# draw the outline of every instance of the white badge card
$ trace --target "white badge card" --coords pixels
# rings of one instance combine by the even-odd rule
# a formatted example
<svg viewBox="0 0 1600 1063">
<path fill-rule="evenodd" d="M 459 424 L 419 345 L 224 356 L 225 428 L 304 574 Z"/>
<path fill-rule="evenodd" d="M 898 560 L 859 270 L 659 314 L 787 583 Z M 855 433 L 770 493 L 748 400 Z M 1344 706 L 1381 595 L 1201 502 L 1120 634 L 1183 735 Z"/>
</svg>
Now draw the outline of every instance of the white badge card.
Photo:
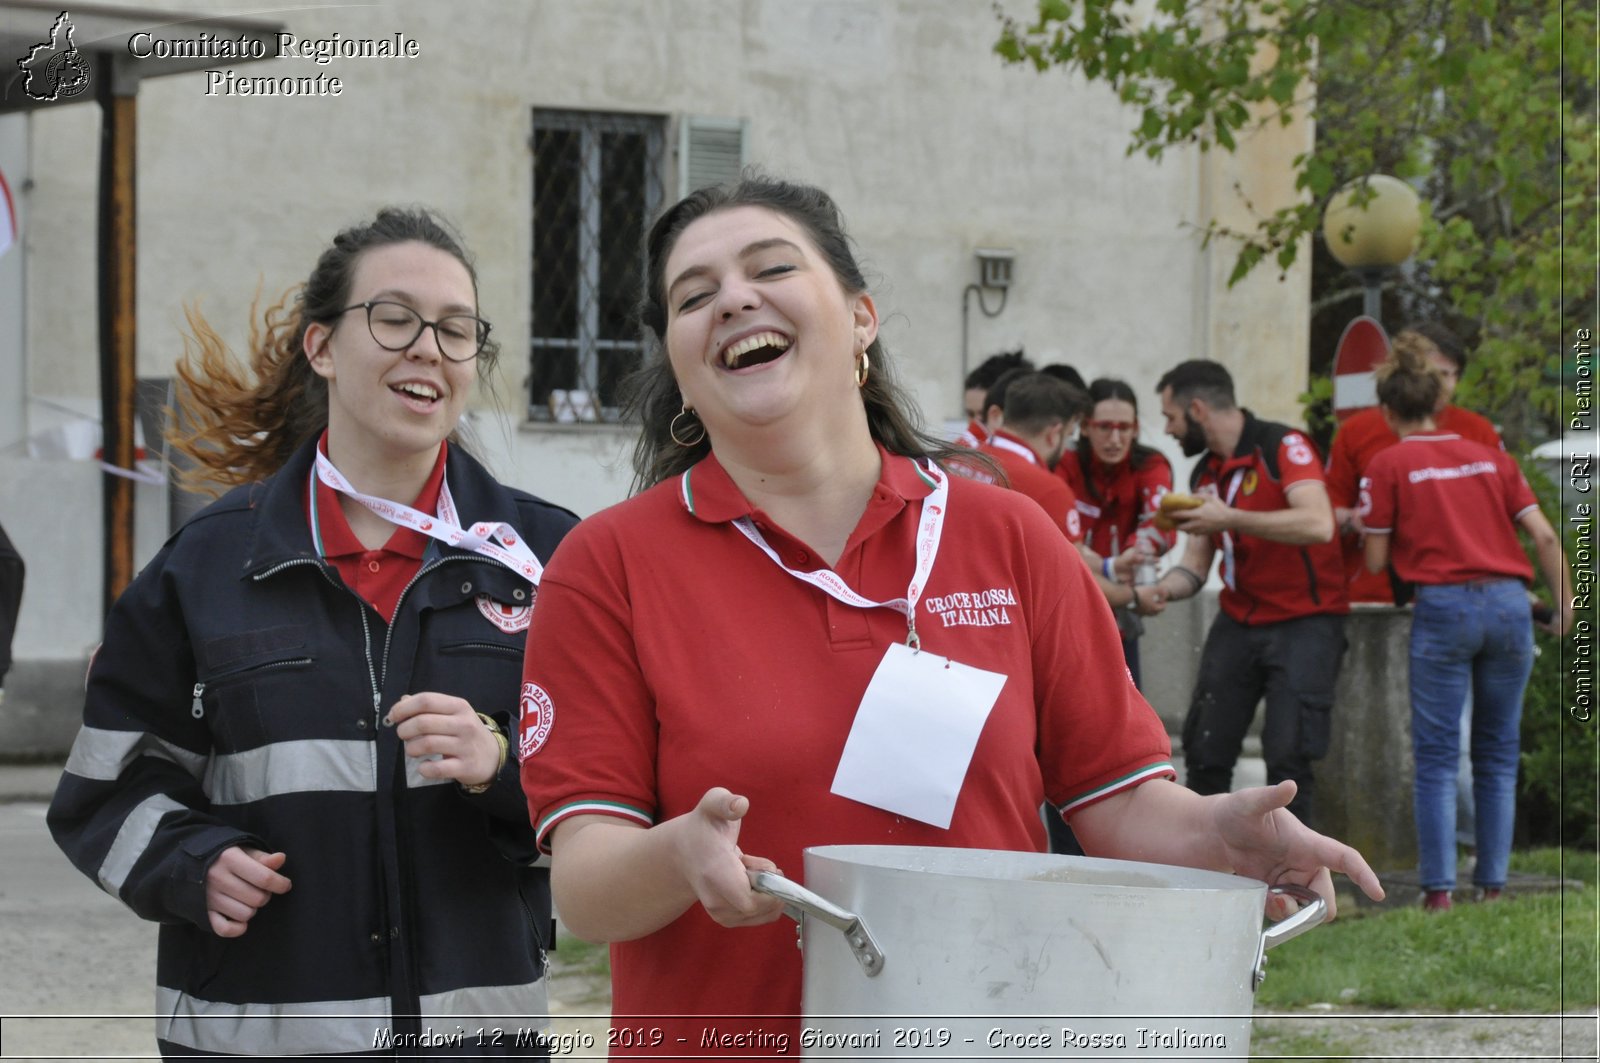
<svg viewBox="0 0 1600 1063">
<path fill-rule="evenodd" d="M 982 670 L 898 643 L 890 646 L 874 675 L 859 706 L 830 790 L 835 794 L 947 829 L 981 731 L 1007 679 L 1003 674 Z"/>
</svg>

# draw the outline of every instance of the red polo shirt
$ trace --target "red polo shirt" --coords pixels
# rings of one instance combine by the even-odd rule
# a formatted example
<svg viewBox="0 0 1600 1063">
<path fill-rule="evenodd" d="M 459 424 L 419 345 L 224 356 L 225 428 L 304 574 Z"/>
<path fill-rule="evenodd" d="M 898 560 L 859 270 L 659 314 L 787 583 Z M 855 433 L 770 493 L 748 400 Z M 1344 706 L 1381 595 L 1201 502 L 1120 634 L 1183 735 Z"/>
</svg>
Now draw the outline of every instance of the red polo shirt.
<svg viewBox="0 0 1600 1063">
<path fill-rule="evenodd" d="M 1065 452 L 1054 471 L 1073 490 L 1087 543 L 1101 557 L 1113 557 L 1135 544 L 1137 530 L 1149 526 L 1164 544 L 1163 553 L 1175 546 L 1177 531 L 1163 532 L 1152 525 L 1162 496 L 1173 488 L 1172 468 L 1164 455 L 1154 451 L 1146 453 L 1140 466 L 1136 469 L 1128 459 L 1111 466 L 1088 453 L 1089 475 L 1085 476 L 1083 450 Z"/>
<path fill-rule="evenodd" d="M 1531 582 L 1534 573 L 1518 538 L 1515 522 L 1538 502 L 1514 460 L 1503 451 L 1446 432 L 1409 435 L 1373 458 L 1362 486 L 1362 519 L 1369 532 L 1391 534 L 1391 558 L 1401 578 L 1426 586 L 1507 577 Z"/>
<path fill-rule="evenodd" d="M 1001 427 L 978 450 L 995 460 L 1005 472 L 1010 488 L 1031 498 L 1041 506 L 1054 524 L 1064 532 L 1072 542 L 1083 540 L 1083 530 L 1073 490 L 1043 467 L 1033 449 L 1019 437 Z"/>
<path fill-rule="evenodd" d="M 1348 613 L 1342 557 L 1337 542 L 1308 545 L 1289 544 L 1229 531 L 1211 537 L 1221 561 L 1224 587 L 1219 599 L 1220 608 L 1237 622 L 1248 624 L 1270 623 L 1309 615 Z M 1213 493 L 1233 508 L 1259 513 L 1288 508 L 1288 493 L 1301 484 L 1325 482 L 1322 465 L 1313 444 L 1305 435 L 1287 426 L 1259 420 L 1245 410 L 1245 425 L 1234 454 L 1226 459 L 1208 452 L 1194 471 L 1193 487 Z"/>
<path fill-rule="evenodd" d="M 712 455 L 689 471 L 586 520 L 566 536 L 544 574 L 526 654 L 524 702 L 539 707 L 524 717 L 550 727 L 542 746 L 522 759 L 522 779 L 542 844 L 565 817 L 596 812 L 648 826 L 690 811 L 707 789 L 720 784 L 751 799 L 737 842 L 744 852 L 773 859 L 790 878 L 803 879 L 803 848 L 823 844 L 934 845 L 1040 851 L 1046 839 L 1037 809 L 1046 797 L 1071 811 L 1155 776 L 1171 776 L 1165 729 L 1121 668 L 1121 640 L 1108 607 L 1081 560 L 1034 503 L 1015 493 L 952 475 L 940 548 L 917 609 L 922 650 L 1008 676 L 979 738 L 947 830 L 834 795 L 829 790 L 858 706 L 889 645 L 906 639 L 906 618 L 890 608 L 853 609 L 783 571 L 729 522 L 749 515 L 787 566 L 802 570 L 820 567 L 814 551 L 752 507 Z M 797 1055 L 802 967 L 791 921 L 735 930 L 719 927 L 697 905 L 655 934 L 612 945 L 613 1015 L 738 1015 L 739 1028 L 785 1035 Z M 881 477 L 834 570 L 858 593 L 878 602 L 904 596 L 914 569 L 918 522 L 931 484 L 908 458 L 884 454 Z M 667 1033 L 658 1054 L 700 1057 L 749 1050 L 703 1047 L 700 1035 L 716 1019 L 651 1019 Z"/>
<path fill-rule="evenodd" d="M 332 563 L 347 586 L 375 608 L 386 621 L 392 621 L 401 593 L 420 569 L 431 539 L 421 532 L 397 526 L 388 540 L 377 550 L 367 550 L 349 526 L 341 508 L 339 493 L 313 474 L 309 482 L 316 484 L 314 499 L 308 485 L 307 496 L 308 519 L 321 554 Z M 412 509 L 435 515 L 444 476 L 448 443 L 441 443 L 435 465 L 417 498 L 409 503 Z M 326 430 L 318 448 L 326 456 Z"/>
<path fill-rule="evenodd" d="M 1399 437 L 1389 428 L 1378 406 L 1356 412 L 1341 424 L 1331 444 L 1327 470 L 1327 480 L 1330 499 L 1334 506 L 1354 509 L 1359 505 L 1358 487 L 1375 455 L 1399 442 Z M 1370 573 L 1366 568 L 1360 535 L 1344 535 L 1341 539 L 1349 596 L 1352 601 L 1386 603 L 1394 602 L 1387 573 Z M 1440 433 L 1453 433 L 1492 448 L 1503 449 L 1503 444 L 1490 421 L 1478 414 L 1454 405 L 1448 405 L 1436 415 L 1435 422 Z"/>
<path fill-rule="evenodd" d="M 964 431 L 956 438 L 956 444 L 976 449 L 989 440 L 989 434 L 985 426 L 978 419 L 972 419 Z"/>
</svg>

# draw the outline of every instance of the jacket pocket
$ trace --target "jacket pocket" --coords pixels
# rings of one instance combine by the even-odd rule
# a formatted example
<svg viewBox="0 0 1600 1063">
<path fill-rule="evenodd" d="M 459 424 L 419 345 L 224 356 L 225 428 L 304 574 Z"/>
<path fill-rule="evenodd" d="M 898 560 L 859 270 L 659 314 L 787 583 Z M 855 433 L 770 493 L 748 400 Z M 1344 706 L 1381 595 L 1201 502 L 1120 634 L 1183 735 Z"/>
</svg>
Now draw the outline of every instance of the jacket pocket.
<svg viewBox="0 0 1600 1063">
<path fill-rule="evenodd" d="M 207 722 L 220 752 L 235 752 L 256 748 L 274 739 L 260 712 L 258 692 L 263 684 L 292 677 L 310 670 L 316 662 L 312 656 L 301 654 L 251 664 L 197 680 L 193 692 L 191 715 Z"/>
</svg>

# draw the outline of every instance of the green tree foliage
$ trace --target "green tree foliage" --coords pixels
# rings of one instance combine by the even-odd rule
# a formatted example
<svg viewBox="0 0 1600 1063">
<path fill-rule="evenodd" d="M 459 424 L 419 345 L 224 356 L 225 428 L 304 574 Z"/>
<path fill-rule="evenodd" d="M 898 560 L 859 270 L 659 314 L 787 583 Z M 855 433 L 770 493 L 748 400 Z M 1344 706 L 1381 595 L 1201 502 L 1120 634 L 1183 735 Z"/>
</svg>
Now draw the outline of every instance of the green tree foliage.
<svg viewBox="0 0 1600 1063">
<path fill-rule="evenodd" d="M 1037 0 L 1037 19 L 1025 24 L 1003 14 L 996 50 L 1007 61 L 1046 70 L 1059 65 L 1110 87 L 1130 109 L 1130 152 L 1156 157 L 1177 144 L 1230 151 L 1259 124 L 1290 122 L 1304 108 L 1316 120 L 1316 146 L 1294 160 L 1301 202 L 1258 218 L 1254 230 L 1233 231 L 1210 224 L 1205 237 L 1238 241 L 1234 282 L 1265 261 L 1286 269 L 1320 233 L 1321 213 L 1334 190 L 1365 173 L 1388 172 L 1412 182 L 1425 200 L 1421 245 L 1397 292 L 1404 316 L 1446 319 L 1477 348 L 1460 395 L 1463 401 L 1493 416 L 1514 448 L 1549 433 L 1557 422 L 1561 355 L 1579 324 L 1593 323 L 1597 307 L 1592 253 L 1596 225 L 1595 6 L 1534 0 Z"/>
<path fill-rule="evenodd" d="M 1536 636 L 1538 655 L 1524 696 L 1518 805 L 1518 835 L 1522 842 L 1594 849 L 1600 841 L 1600 744 L 1590 706 L 1577 703 L 1575 674 L 1587 665 L 1577 657 L 1578 644 L 1573 638 L 1557 639 L 1539 632 Z M 1563 513 L 1559 485 L 1532 462 L 1523 462 L 1523 471 L 1539 498 L 1544 513 L 1561 536 L 1569 563 L 1592 553 L 1593 523 L 1588 523 L 1587 539 L 1580 544 L 1577 525 Z M 1593 619 L 1593 609 L 1581 607 L 1575 611 L 1579 619 Z M 1537 572 L 1537 561 L 1530 548 L 1528 557 Z"/>
</svg>

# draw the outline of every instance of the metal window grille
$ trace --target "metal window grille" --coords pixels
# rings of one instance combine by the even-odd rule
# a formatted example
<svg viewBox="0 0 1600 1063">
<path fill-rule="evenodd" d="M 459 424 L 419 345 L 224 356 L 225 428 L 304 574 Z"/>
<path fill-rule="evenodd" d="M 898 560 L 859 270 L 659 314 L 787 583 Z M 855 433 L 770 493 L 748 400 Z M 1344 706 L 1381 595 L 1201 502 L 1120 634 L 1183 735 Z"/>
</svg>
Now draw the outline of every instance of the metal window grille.
<svg viewBox="0 0 1600 1063">
<path fill-rule="evenodd" d="M 533 253 L 529 396 L 529 419 L 565 422 L 615 421 L 621 417 L 620 384 L 638 366 L 644 349 L 635 313 L 644 281 L 644 233 L 663 201 L 665 120 L 658 117 L 538 109 L 534 111 Z"/>
</svg>

